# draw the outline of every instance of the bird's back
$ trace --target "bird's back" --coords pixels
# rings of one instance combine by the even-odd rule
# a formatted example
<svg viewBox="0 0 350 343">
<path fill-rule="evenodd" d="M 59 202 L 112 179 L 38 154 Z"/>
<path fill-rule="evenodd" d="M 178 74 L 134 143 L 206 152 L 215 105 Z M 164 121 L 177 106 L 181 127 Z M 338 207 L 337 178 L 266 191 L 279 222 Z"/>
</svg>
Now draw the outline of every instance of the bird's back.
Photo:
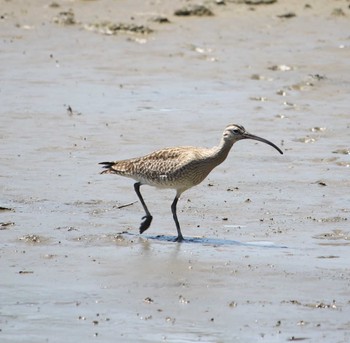
<svg viewBox="0 0 350 343">
<path fill-rule="evenodd" d="M 210 149 L 191 147 L 176 147 L 162 149 L 149 154 L 142 157 L 112 162 L 102 162 L 106 170 L 102 173 L 112 173 L 132 178 L 139 182 L 153 186 L 165 188 L 187 189 L 201 182 L 213 168 L 209 162 L 208 157 Z"/>
</svg>

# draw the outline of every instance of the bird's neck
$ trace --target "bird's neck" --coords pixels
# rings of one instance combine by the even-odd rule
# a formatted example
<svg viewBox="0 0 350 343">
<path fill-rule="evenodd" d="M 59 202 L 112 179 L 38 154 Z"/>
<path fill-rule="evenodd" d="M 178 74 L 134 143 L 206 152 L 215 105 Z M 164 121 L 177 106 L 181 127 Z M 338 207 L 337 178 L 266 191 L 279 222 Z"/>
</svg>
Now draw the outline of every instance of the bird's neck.
<svg viewBox="0 0 350 343">
<path fill-rule="evenodd" d="M 226 141 L 223 139 L 222 138 L 219 145 L 212 148 L 211 151 L 211 156 L 213 159 L 215 163 L 215 165 L 218 165 L 222 163 L 226 158 L 228 154 L 232 147 L 233 143 L 232 141 Z"/>
</svg>

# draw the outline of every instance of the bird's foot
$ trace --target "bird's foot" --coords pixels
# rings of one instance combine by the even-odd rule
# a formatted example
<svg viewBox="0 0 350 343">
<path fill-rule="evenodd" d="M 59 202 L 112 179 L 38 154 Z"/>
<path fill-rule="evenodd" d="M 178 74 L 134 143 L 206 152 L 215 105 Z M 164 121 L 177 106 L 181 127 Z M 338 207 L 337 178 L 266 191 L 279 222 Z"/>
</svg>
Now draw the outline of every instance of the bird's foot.
<svg viewBox="0 0 350 343">
<path fill-rule="evenodd" d="M 140 233 L 141 234 L 148 229 L 152 221 L 153 217 L 151 215 L 147 215 L 141 218 L 144 220 L 142 221 L 139 229 Z"/>
<path fill-rule="evenodd" d="M 181 235 L 180 235 L 175 239 L 175 243 L 176 242 L 180 243 L 184 241 L 184 237 Z"/>
</svg>

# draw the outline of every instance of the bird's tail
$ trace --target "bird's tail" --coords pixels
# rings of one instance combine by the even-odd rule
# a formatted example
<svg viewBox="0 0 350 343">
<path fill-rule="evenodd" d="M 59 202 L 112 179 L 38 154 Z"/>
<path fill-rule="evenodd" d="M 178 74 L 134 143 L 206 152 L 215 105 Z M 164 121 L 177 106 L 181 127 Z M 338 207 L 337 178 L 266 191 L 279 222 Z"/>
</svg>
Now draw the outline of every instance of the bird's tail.
<svg viewBox="0 0 350 343">
<path fill-rule="evenodd" d="M 102 165 L 102 168 L 106 169 L 104 170 L 99 174 L 115 174 L 116 172 L 113 168 L 113 167 L 115 164 L 115 162 L 101 162 L 98 164 Z"/>
<path fill-rule="evenodd" d="M 101 164 L 105 170 L 102 171 L 101 174 L 116 174 L 120 175 L 127 176 L 132 174 L 133 170 L 132 171 L 133 166 L 129 161 L 125 160 L 121 161 L 105 162 L 102 162 L 98 163 Z"/>
</svg>

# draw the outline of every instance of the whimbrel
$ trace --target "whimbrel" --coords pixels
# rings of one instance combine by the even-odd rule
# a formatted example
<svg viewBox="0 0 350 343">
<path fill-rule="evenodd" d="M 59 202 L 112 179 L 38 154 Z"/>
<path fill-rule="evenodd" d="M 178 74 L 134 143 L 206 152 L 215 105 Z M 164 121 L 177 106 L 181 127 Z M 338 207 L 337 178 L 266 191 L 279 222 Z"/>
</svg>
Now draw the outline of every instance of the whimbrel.
<svg viewBox="0 0 350 343">
<path fill-rule="evenodd" d="M 273 143 L 263 138 L 251 134 L 246 131 L 243 126 L 231 124 L 225 128 L 219 145 L 212 148 L 184 147 L 176 147 L 159 150 L 142 157 L 110 162 L 100 162 L 105 170 L 100 174 L 116 174 L 134 179 L 136 182 L 134 186 L 135 191 L 143 207 L 145 214 L 141 223 L 139 230 L 141 234 L 149 228 L 153 217 L 149 211 L 141 194 L 140 189 L 140 185 L 148 185 L 160 188 L 168 188 L 176 190 L 176 195 L 172 203 L 171 208 L 178 235 L 176 241 L 181 242 L 183 239 L 176 211 L 177 203 L 182 193 L 192 187 L 197 185 L 202 182 L 213 169 L 225 160 L 233 144 L 238 141 L 244 139 L 253 139 L 267 144 L 273 147 L 282 154 L 284 153 Z"/>
</svg>

